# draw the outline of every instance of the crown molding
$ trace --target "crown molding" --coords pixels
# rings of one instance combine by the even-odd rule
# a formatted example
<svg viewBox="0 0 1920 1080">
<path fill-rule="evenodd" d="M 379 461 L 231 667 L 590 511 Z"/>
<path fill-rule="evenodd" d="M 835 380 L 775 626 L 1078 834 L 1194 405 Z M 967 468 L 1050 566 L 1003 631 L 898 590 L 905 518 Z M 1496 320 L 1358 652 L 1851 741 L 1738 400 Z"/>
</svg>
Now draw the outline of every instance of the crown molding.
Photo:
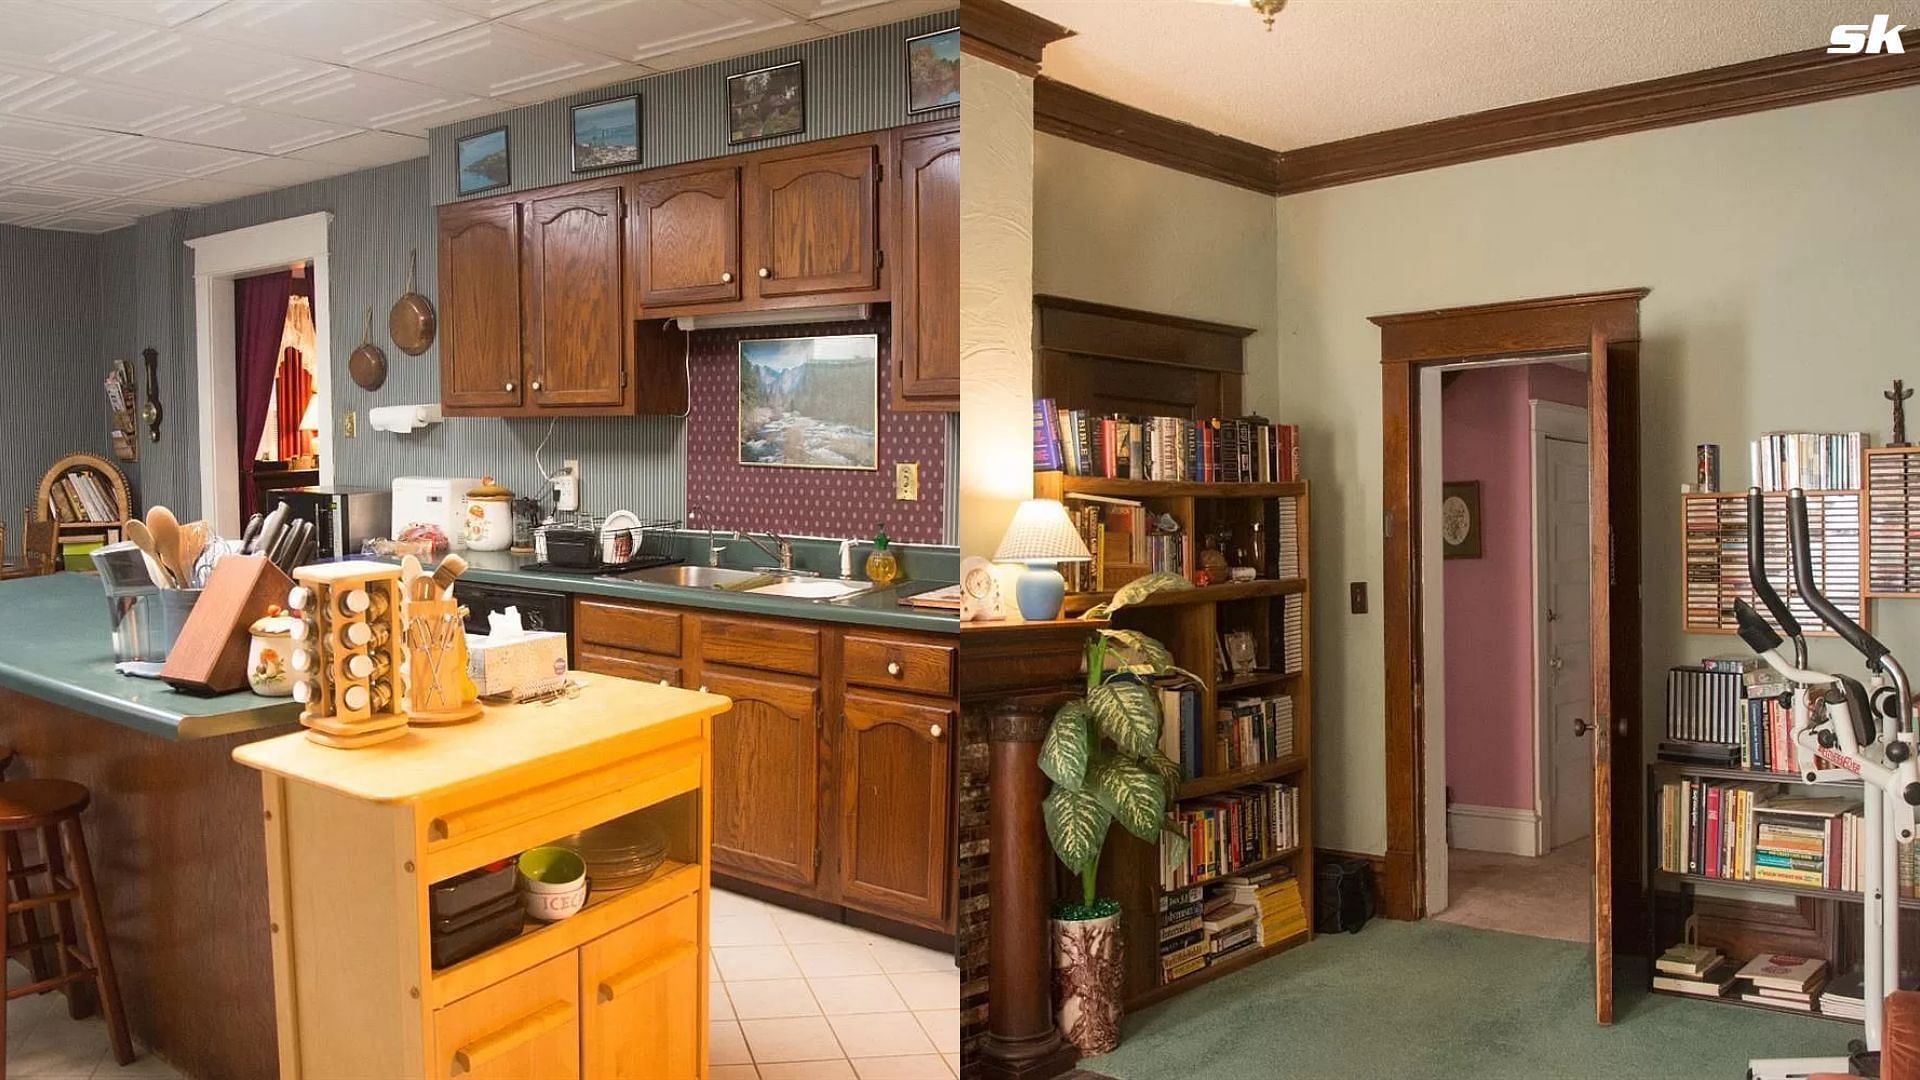
<svg viewBox="0 0 1920 1080">
<path fill-rule="evenodd" d="M 1043 51 L 1046 45 L 1073 35 L 1074 31 L 1001 0 L 961 0 L 961 47 L 964 52 L 1031 77 L 1038 75 Z"/>
<path fill-rule="evenodd" d="M 1475 113 L 1281 152 L 1183 123 L 1041 76 L 1035 86 L 1035 129 L 1237 187 L 1285 195 L 1619 135 L 1920 84 L 1920 29 L 1903 34 L 1908 53 L 1871 56 L 1836 56 L 1814 49 Z"/>
</svg>

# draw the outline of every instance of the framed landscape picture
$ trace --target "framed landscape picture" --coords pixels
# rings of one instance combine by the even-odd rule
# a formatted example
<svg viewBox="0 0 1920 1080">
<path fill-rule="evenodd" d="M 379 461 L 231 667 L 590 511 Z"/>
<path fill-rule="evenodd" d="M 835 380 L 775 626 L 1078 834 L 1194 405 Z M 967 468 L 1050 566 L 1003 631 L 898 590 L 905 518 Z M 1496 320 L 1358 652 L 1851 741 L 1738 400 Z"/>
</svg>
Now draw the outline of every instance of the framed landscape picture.
<svg viewBox="0 0 1920 1080">
<path fill-rule="evenodd" d="M 510 181 L 508 130 L 504 126 L 457 139 L 456 147 L 457 169 L 457 193 L 462 196 L 474 194 L 507 186 Z"/>
<path fill-rule="evenodd" d="M 910 114 L 960 104 L 960 30 L 953 28 L 907 39 L 907 72 Z"/>
<path fill-rule="evenodd" d="M 575 173 L 614 166 L 638 164 L 641 160 L 640 137 L 640 96 L 631 96 L 577 105 L 571 108 L 571 168 Z"/>
<path fill-rule="evenodd" d="M 739 144 L 778 136 L 802 133 L 805 129 L 805 96 L 803 61 L 792 62 L 727 77 L 729 129 L 729 144 Z"/>
<path fill-rule="evenodd" d="M 739 385 L 740 463 L 748 465 L 867 470 L 877 470 L 878 374 L 877 334 L 751 340 L 739 343 Z"/>
</svg>

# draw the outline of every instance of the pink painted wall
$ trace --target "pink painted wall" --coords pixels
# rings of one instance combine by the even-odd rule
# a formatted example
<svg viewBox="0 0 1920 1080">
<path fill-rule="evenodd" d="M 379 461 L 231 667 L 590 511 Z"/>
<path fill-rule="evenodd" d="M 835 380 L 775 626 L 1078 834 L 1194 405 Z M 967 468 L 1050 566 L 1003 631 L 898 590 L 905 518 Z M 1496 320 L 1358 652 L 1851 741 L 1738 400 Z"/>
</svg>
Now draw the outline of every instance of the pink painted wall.
<svg viewBox="0 0 1920 1080">
<path fill-rule="evenodd" d="M 1444 481 L 1480 481 L 1482 558 L 1444 561 L 1445 688 L 1447 781 L 1455 803 L 1531 810 L 1534 802 L 1533 707 L 1530 399 L 1585 405 L 1585 373 L 1547 364 L 1467 370 L 1456 377 L 1443 390 L 1442 474 Z"/>
</svg>

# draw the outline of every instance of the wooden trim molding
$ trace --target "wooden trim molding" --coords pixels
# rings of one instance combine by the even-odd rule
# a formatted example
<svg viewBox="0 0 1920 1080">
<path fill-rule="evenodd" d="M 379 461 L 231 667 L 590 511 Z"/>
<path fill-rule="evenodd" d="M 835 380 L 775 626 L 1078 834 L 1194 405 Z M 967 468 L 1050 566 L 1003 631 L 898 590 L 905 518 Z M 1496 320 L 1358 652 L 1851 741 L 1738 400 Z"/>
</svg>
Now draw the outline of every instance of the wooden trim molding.
<svg viewBox="0 0 1920 1080">
<path fill-rule="evenodd" d="M 1034 118 L 1036 130 L 1223 183 L 1268 194 L 1279 194 L 1280 188 L 1276 174 L 1276 155 L 1272 150 L 1115 101 L 1041 75 L 1034 86 Z"/>
<path fill-rule="evenodd" d="M 1596 330 L 1614 342 L 1639 341 L 1639 303 L 1650 290 L 1637 288 L 1427 311 L 1375 316 L 1369 320 L 1381 328 L 1381 352 L 1383 364 L 1403 364 L 1439 360 L 1586 351 Z"/>
<path fill-rule="evenodd" d="M 1619 135 L 1920 84 L 1920 29 L 1902 34 L 1907 53 L 1844 57 L 1811 49 L 1682 74 L 1551 98 L 1280 152 L 1151 113 L 1042 76 L 1035 83 L 1035 129 L 1230 185 L 1280 196 Z"/>
<path fill-rule="evenodd" d="M 1031 77 L 1038 75 L 1043 51 L 1046 45 L 1073 35 L 1074 31 L 1001 0 L 961 0 L 961 47 L 964 52 Z"/>
</svg>

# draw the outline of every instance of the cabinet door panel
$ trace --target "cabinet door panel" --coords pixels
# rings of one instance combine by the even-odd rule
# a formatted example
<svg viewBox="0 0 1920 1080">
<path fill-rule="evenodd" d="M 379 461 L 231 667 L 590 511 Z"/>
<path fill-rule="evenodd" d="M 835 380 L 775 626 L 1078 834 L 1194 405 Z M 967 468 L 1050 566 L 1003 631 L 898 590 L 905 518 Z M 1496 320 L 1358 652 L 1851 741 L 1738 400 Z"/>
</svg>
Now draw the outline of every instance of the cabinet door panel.
<svg viewBox="0 0 1920 1080">
<path fill-rule="evenodd" d="M 878 287 L 878 148 L 860 147 L 756 161 L 751 167 L 753 201 L 749 218 L 750 249 L 758 296 L 777 297 L 872 289 Z"/>
<path fill-rule="evenodd" d="M 584 946 L 580 951 L 580 999 L 583 1011 L 582 1074 L 595 1080 L 693 1080 L 702 1075 L 703 1007 L 707 999 L 707 966 L 701 946 L 700 897 L 690 895 Z"/>
<path fill-rule="evenodd" d="M 958 409 L 959 381 L 959 241 L 960 136 L 957 124 L 901 138 L 895 182 L 900 222 L 893 244 L 898 250 L 893 318 L 894 400 L 905 408 Z"/>
<path fill-rule="evenodd" d="M 577 953 L 570 952 L 474 993 L 436 1011 L 433 1020 L 435 1056 L 429 1076 L 481 1080 L 577 1080 L 581 1076 Z"/>
<path fill-rule="evenodd" d="M 522 403 L 521 208 L 512 201 L 453 205 L 441 210 L 438 224 L 440 353 L 442 402 L 447 408 L 477 410 L 517 409 Z"/>
<path fill-rule="evenodd" d="M 948 909 L 953 711 L 948 708 L 850 692 L 845 698 L 842 734 L 841 903 L 895 919 L 942 927 Z"/>
<path fill-rule="evenodd" d="M 688 304 L 737 300 L 741 296 L 739 254 L 739 169 L 727 167 L 634 182 L 628 190 L 632 216 L 632 272 L 635 303 L 646 318 L 645 309 Z"/>
<path fill-rule="evenodd" d="M 529 316 L 527 356 L 529 391 L 535 405 L 546 407 L 619 407 L 626 397 L 628 346 L 623 309 L 623 231 L 620 188 L 609 187 L 531 201 L 527 205 L 527 254 L 524 262 Z"/>
<path fill-rule="evenodd" d="M 817 878 L 819 744 L 819 688 L 804 681 L 718 671 L 709 667 L 702 670 L 700 682 L 709 692 L 733 698 L 733 708 L 713 721 L 713 796 L 712 857 L 715 865 L 779 883 L 812 886 Z"/>
</svg>

